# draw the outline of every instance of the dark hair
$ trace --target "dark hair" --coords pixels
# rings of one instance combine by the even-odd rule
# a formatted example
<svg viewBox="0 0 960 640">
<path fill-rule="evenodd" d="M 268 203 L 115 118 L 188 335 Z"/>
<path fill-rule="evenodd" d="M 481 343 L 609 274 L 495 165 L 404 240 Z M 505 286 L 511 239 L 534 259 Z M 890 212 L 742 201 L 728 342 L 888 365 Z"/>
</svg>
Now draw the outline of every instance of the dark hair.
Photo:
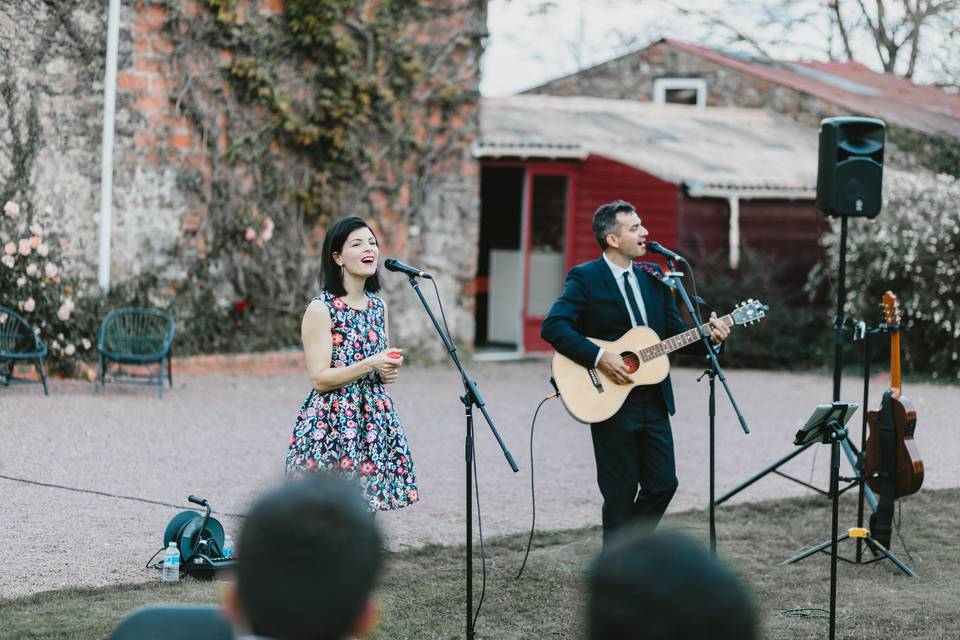
<svg viewBox="0 0 960 640">
<path fill-rule="evenodd" d="M 381 537 L 361 495 L 361 487 L 340 477 L 324 473 L 312 473 L 269 492 L 257 500 L 242 525 L 238 546 L 237 589 L 245 620 L 254 634 L 279 640 L 341 640 L 352 631 L 367 603 L 381 564 Z"/>
<path fill-rule="evenodd" d="M 322 249 L 321 282 L 324 289 L 338 296 L 342 296 L 346 294 L 343 284 L 342 269 L 333 259 L 333 253 L 340 253 L 349 235 L 358 228 L 367 228 L 374 232 L 365 221 L 358 217 L 352 216 L 340 220 L 327 229 Z M 380 290 L 379 271 L 365 280 L 364 291 L 375 293 Z"/>
<path fill-rule="evenodd" d="M 646 534 L 638 528 L 628 528 L 621 532 L 603 552 L 593 566 L 589 575 L 588 638 L 594 640 L 751 640 L 757 637 L 756 616 L 750 596 L 727 566 L 709 555 L 702 546 L 676 532 Z"/>
<path fill-rule="evenodd" d="M 617 229 L 617 214 L 621 212 L 634 212 L 636 211 L 632 204 L 622 200 L 617 200 L 613 202 L 601 205 L 594 214 L 592 222 L 592 228 L 594 236 L 602 251 L 608 247 L 606 237 L 608 234 L 615 233 Z"/>
</svg>

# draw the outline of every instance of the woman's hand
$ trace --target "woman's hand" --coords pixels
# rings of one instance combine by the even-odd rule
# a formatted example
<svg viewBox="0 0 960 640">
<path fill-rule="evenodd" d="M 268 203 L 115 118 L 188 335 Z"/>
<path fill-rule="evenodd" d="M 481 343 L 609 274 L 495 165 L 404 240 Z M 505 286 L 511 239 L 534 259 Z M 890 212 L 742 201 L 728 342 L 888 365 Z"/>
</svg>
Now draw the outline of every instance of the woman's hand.
<svg viewBox="0 0 960 640">
<path fill-rule="evenodd" d="M 391 374 L 395 377 L 399 368 L 403 363 L 402 349 L 392 348 L 371 356 L 367 359 L 369 363 L 382 379 Z"/>
</svg>

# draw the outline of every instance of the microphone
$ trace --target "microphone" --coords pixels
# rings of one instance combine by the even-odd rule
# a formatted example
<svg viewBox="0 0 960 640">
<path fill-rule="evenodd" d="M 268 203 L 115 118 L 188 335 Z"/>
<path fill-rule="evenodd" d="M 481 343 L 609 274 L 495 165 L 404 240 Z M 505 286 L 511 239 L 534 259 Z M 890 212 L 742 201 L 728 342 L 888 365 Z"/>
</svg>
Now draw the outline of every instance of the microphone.
<svg viewBox="0 0 960 640">
<path fill-rule="evenodd" d="M 648 249 L 654 252 L 666 257 L 666 258 L 686 263 L 687 261 L 681 256 L 666 248 L 654 241 L 647 241 L 646 246 Z"/>
<path fill-rule="evenodd" d="M 384 261 L 384 266 L 387 270 L 397 272 L 403 273 L 411 277 L 421 277 L 427 279 L 432 279 L 432 277 L 427 273 L 416 268 L 403 263 L 394 258 L 389 258 Z"/>
</svg>

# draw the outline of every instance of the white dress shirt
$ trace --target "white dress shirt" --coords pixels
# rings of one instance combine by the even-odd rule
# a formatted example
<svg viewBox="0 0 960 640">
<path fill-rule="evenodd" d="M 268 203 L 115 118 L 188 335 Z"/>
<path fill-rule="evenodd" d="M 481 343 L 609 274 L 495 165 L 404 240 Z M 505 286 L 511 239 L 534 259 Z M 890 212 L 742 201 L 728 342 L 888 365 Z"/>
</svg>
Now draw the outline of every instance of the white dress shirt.
<svg viewBox="0 0 960 640">
<path fill-rule="evenodd" d="M 632 261 L 627 268 L 620 267 L 612 262 L 605 253 L 602 256 L 607 265 L 611 270 L 623 300 L 633 327 L 635 327 L 639 324 L 633 313 L 626 295 L 624 273 L 629 274 L 627 280 L 631 287 L 641 315 L 641 320 L 644 325 L 648 324 L 644 301 L 640 289 L 636 274 L 633 269 L 633 265 Z M 596 367 L 605 351 L 601 348 L 598 352 L 594 365 Z"/>
</svg>

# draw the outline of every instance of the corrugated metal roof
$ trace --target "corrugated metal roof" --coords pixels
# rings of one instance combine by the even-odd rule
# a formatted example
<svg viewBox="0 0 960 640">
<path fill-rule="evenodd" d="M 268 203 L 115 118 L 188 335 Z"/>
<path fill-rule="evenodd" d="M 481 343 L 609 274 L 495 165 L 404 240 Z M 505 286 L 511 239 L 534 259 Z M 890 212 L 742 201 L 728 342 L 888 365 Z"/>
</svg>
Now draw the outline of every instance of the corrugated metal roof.
<svg viewBox="0 0 960 640">
<path fill-rule="evenodd" d="M 900 126 L 929 133 L 947 134 L 960 139 L 960 95 L 952 95 L 937 87 L 912 84 L 910 80 L 887 73 L 878 73 L 861 64 L 853 62 L 774 61 L 733 55 L 673 39 L 663 39 L 670 46 L 716 63 L 813 96 L 853 112 L 875 117 Z"/>
<path fill-rule="evenodd" d="M 532 157 L 537 153 L 510 153 L 510 146 L 527 149 L 534 145 L 561 148 L 579 148 L 587 153 L 607 157 L 674 183 L 694 186 L 702 191 L 730 190 L 753 191 L 757 198 L 761 192 L 790 192 L 792 198 L 799 194 L 815 195 L 818 135 L 817 129 L 803 127 L 791 119 L 778 117 L 760 109 L 720 108 L 700 108 L 684 105 L 657 105 L 624 100 L 536 95 L 520 95 L 500 98 L 482 98 L 480 136 L 474 154 L 487 157 Z M 502 149 L 505 153 L 478 153 L 478 149 Z M 552 157 L 546 151 L 538 157 Z"/>
</svg>

